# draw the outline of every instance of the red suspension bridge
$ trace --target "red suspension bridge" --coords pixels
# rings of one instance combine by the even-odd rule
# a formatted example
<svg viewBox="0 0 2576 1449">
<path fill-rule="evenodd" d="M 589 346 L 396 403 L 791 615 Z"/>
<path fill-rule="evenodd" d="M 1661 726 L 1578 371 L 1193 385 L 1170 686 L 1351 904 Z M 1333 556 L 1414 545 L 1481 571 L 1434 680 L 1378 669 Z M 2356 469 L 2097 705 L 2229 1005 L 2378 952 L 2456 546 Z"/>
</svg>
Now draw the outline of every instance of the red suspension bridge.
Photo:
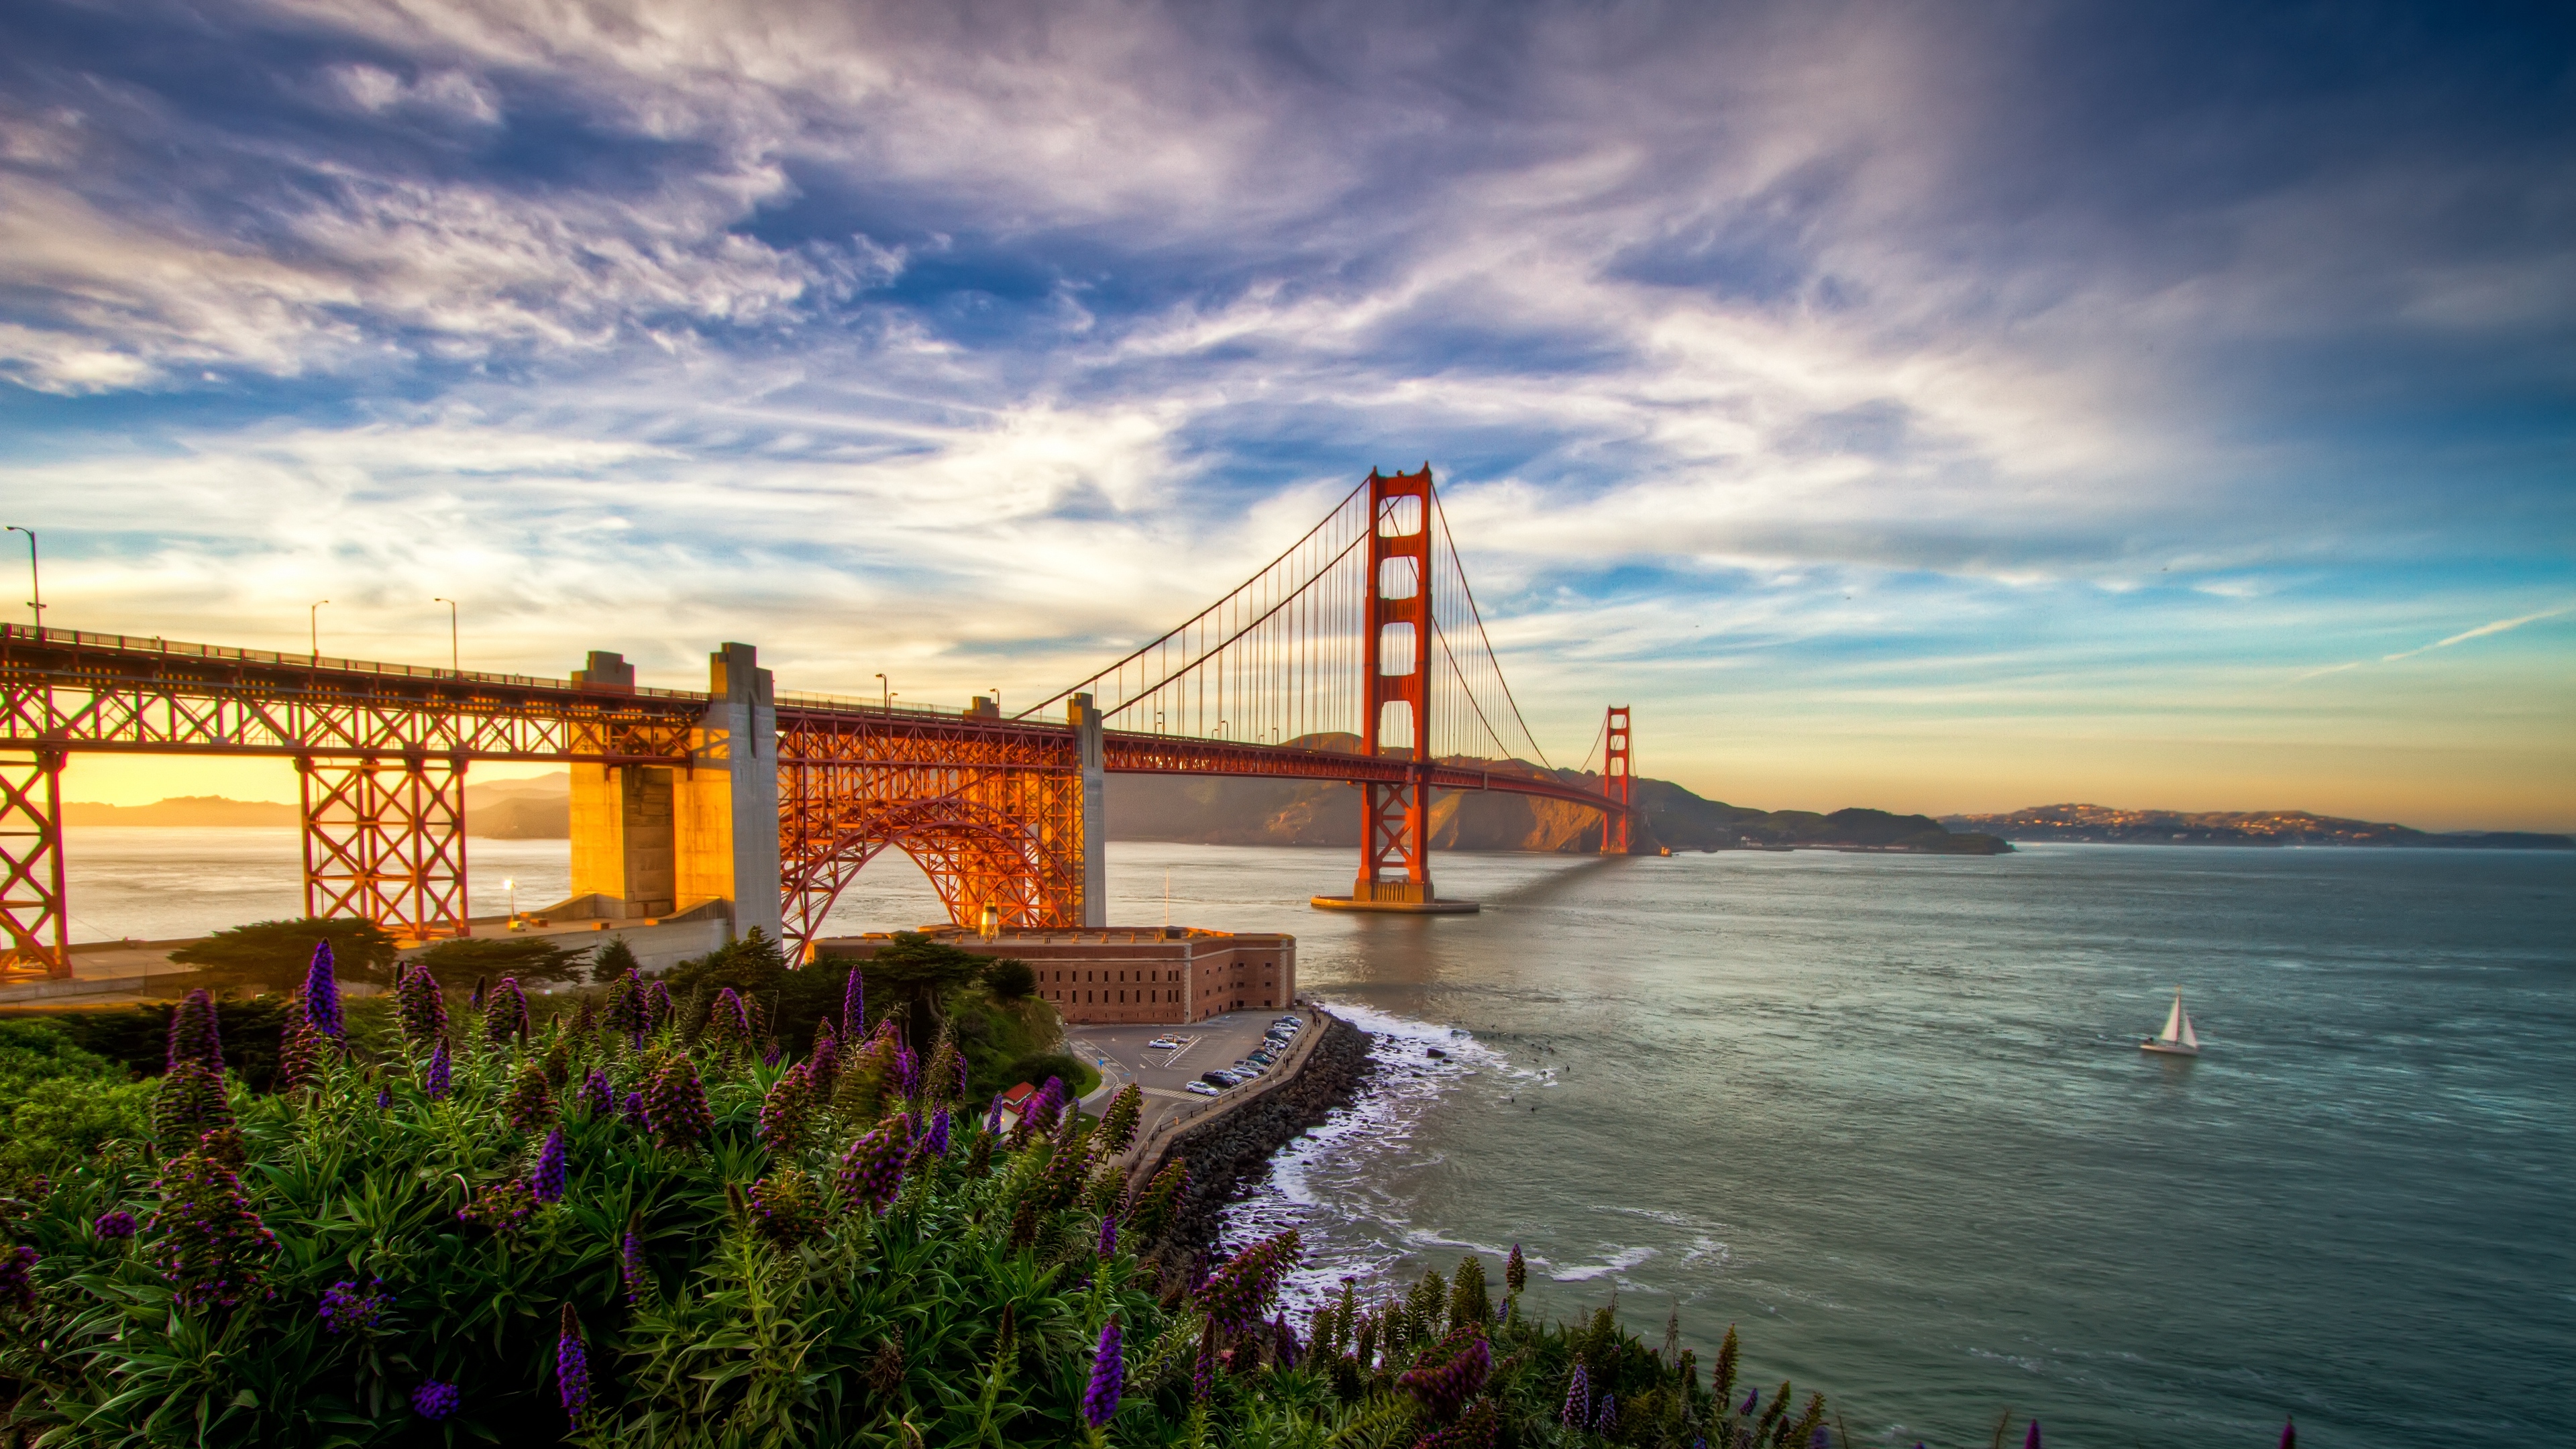
<svg viewBox="0 0 2576 1449">
<path fill-rule="evenodd" d="M 56 629 L 0 627 L 0 919 L 12 963 L 69 972 L 59 772 L 71 752 L 292 757 L 300 773 L 307 913 L 368 918 L 412 939 L 466 932 L 463 780 L 471 761 L 561 761 L 573 772 L 572 915 L 653 919 L 713 912 L 802 948 L 856 873 L 889 848 L 913 857 L 960 926 L 1030 929 L 1105 925 L 1105 777 L 1110 773 L 1260 776 L 1349 782 L 1362 794 L 1362 853 L 1351 896 L 1317 904 L 1438 911 L 1426 845 L 1433 791 L 1507 791 L 1599 810 L 1604 851 L 1625 853 L 1633 817 L 1627 708 L 1605 715 L 1603 774 L 1570 781 L 1551 771 L 1503 677 L 1426 468 L 1412 475 L 1371 474 L 1306 535 L 1220 601 L 1112 665 L 1009 719 L 987 698 L 961 713 L 778 692 L 748 645 L 728 644 L 712 657 L 708 692 L 641 689 L 620 655 L 596 652 L 567 681 L 244 650 Z"/>
</svg>

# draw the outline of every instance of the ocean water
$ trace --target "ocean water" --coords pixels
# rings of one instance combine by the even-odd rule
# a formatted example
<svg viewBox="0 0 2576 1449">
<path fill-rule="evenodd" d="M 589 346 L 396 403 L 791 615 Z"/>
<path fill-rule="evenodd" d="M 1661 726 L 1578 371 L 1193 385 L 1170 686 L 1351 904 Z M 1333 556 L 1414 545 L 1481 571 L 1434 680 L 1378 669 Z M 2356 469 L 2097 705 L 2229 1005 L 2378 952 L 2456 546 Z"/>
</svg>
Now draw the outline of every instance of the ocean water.
<svg viewBox="0 0 2576 1449">
<path fill-rule="evenodd" d="M 1227 1228 L 1239 1240 L 1297 1222 L 1311 1251 L 1299 1290 L 1320 1293 L 1348 1273 L 1377 1284 L 1523 1244 L 1537 1308 L 1562 1315 L 1609 1301 L 1654 1341 L 1672 1312 L 1704 1361 L 1729 1324 L 1741 1325 L 1748 1380 L 1826 1390 L 1860 1444 L 1988 1445 L 2000 1414 L 2040 1419 L 2052 1445 L 2271 1445 L 2292 1413 L 2308 1446 L 2576 1443 L 2576 857 L 2543 854 L 2059 846 L 1988 859 L 1749 853 L 1610 861 L 1528 856 L 1442 856 L 1441 891 L 1487 902 L 1478 917 L 1380 919 L 1310 911 L 1308 894 L 1348 889 L 1347 852 L 1113 844 L 1113 921 L 1197 924 L 1297 933 L 1302 985 L 1381 1034 L 1379 1083 L 1359 1105 L 1292 1147 Z M 104 935 L 171 935 L 295 907 L 291 832 L 73 832 L 73 907 Z M 850 930 L 917 924 L 939 913 L 919 873 L 894 860 L 865 871 L 834 918 Z M 561 842 L 475 842 L 477 908 L 504 867 L 528 884 Z M 2136 1051 L 2182 986 L 2207 1052 L 2184 1064 Z"/>
<path fill-rule="evenodd" d="M 1295 1147 L 1230 1227 L 1238 1239 L 1296 1221 L 1315 1253 L 1310 1290 L 1350 1272 L 1378 1281 L 1524 1245 L 1538 1306 L 1561 1315 L 1609 1300 L 1655 1342 L 1672 1310 L 1704 1361 L 1729 1324 L 1741 1325 L 1750 1379 L 1827 1390 L 1858 1443 L 1989 1445 L 2000 1414 L 2040 1418 L 2052 1445 L 2272 1445 L 2289 1414 L 2310 1446 L 2576 1442 L 2576 856 L 2062 846 L 1991 859 L 1745 853 L 1612 862 L 1457 856 L 1439 862 L 1442 893 L 1486 900 L 1477 918 L 1349 918 L 1261 902 L 1338 883 L 1350 867 L 1337 853 L 1189 850 L 1134 862 L 1121 883 L 1166 866 L 1197 918 L 1297 929 L 1302 984 L 1383 1033 L 1389 1074 L 1369 1102 Z M 2178 1064 L 2138 1052 L 2182 986 L 2206 1054 Z"/>
</svg>

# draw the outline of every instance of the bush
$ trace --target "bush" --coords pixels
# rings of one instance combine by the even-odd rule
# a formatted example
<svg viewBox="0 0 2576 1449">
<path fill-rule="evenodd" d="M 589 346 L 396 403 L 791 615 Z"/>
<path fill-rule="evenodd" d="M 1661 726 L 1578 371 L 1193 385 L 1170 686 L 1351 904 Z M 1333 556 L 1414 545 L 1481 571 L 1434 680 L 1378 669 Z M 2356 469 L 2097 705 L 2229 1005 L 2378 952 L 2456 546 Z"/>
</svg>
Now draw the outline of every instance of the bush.
<svg viewBox="0 0 2576 1449">
<path fill-rule="evenodd" d="M 164 1070 L 169 1028 L 177 1003 L 161 1002 L 133 1006 L 49 1013 L 42 1022 L 60 1031 L 82 1050 L 107 1058 L 128 1073 L 153 1076 Z M 257 1089 L 265 1089 L 274 1071 L 279 1041 L 286 1017 L 287 998 L 279 993 L 244 998 L 222 997 L 215 1002 L 225 1066 Z M 378 998 L 371 998 L 348 1004 L 353 1033 Z"/>
<path fill-rule="evenodd" d="M 173 963 L 196 967 L 199 974 L 186 984 L 219 991 L 230 987 L 290 991 L 303 977 L 318 942 L 329 941 L 342 979 L 380 985 L 389 984 L 396 953 L 395 938 L 374 922 L 362 919 L 312 917 L 259 922 L 222 931 L 170 953 Z"/>
<path fill-rule="evenodd" d="M 325 1054 L 315 1086 L 259 1097 L 232 1083 L 229 1128 L 153 1170 L 109 1152 L 61 1175 L 0 1242 L 30 1291 L 0 1298 L 0 1391 L 13 1433 L 63 1444 L 342 1445 L 449 1442 L 681 1446 L 1182 1444 L 1734 1444 L 1732 1337 L 1715 1382 L 1649 1351 L 1603 1310 L 1569 1327 L 1532 1323 L 1508 1295 L 1494 1316 L 1484 1267 L 1473 1259 L 1367 1305 L 1350 1289 L 1291 1327 L 1274 1302 L 1300 1251 L 1294 1231 L 1246 1248 L 1197 1287 L 1159 1277 L 1146 1218 L 1130 1217 L 1105 1255 L 1101 1214 L 1120 1204 L 1118 1166 L 1077 1117 L 1057 1136 L 995 1141 L 970 1116 L 952 1125 L 942 1154 L 914 1130 L 935 1101 L 895 1102 L 890 1116 L 861 1115 L 739 1052 L 692 1052 L 669 1027 L 640 1045 L 555 1018 L 523 1045 L 465 1046 L 488 1037 L 460 1010 L 436 1058 L 452 1075 L 438 1100 L 424 1088 L 424 1044 Z M 1805 1443 L 1824 1412 L 1817 1398 L 1792 1412 L 1785 1384 L 1757 1424 L 1766 1444 Z M 595 1072 L 610 1102 L 641 1093 L 648 1121 L 584 1105 Z M 1122 1373 L 1093 1374 L 1111 1322 L 1123 1332 Z"/>
<path fill-rule="evenodd" d="M 631 946 L 620 936 L 615 936 L 598 948 L 591 960 L 590 979 L 595 983 L 604 984 L 615 980 L 630 970 L 640 971 L 640 963 Z"/>
<path fill-rule="evenodd" d="M 469 988 L 478 977 L 493 980 L 506 976 L 515 978 L 524 986 L 573 983 L 582 980 L 582 964 L 590 953 L 562 948 L 543 936 L 464 936 L 442 941 L 417 954 L 413 959 L 427 967 L 450 993 Z"/>
<path fill-rule="evenodd" d="M 0 1190 L 18 1192 L 37 1179 L 67 1170 L 111 1143 L 139 1143 L 148 1138 L 149 1083 L 136 1082 L 122 1065 L 77 1046 L 69 1033 L 48 1021 L 0 1019 Z"/>
<path fill-rule="evenodd" d="M 1032 996 L 1038 988 L 1036 974 L 1028 963 L 1018 958 L 1004 957 L 992 962 L 984 976 L 986 986 L 996 1001 L 1012 1001 Z"/>
</svg>

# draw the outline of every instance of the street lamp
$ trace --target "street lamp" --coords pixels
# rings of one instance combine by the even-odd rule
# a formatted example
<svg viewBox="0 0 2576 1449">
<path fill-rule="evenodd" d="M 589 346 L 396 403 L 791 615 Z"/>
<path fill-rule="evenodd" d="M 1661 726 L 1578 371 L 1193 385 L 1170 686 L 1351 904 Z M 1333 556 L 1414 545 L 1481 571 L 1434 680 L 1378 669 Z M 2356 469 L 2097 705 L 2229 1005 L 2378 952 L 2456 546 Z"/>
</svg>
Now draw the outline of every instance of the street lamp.
<svg viewBox="0 0 2576 1449">
<path fill-rule="evenodd" d="M 449 604 L 451 611 L 451 672 L 462 674 L 459 661 L 457 611 L 458 607 L 454 600 L 441 597 L 434 597 L 432 602 L 443 602 Z"/>
<path fill-rule="evenodd" d="M 997 904 L 987 902 L 982 908 L 980 926 L 980 933 L 983 939 L 989 941 L 997 937 L 1001 928 L 1000 912 Z"/>
<path fill-rule="evenodd" d="M 873 675 L 880 680 L 882 694 L 881 707 L 882 712 L 890 715 L 891 691 L 885 673 L 880 672 Z"/>
<path fill-rule="evenodd" d="M 318 644 L 318 609 L 332 601 L 326 599 L 314 602 L 309 608 L 309 623 L 311 654 L 314 662 L 318 664 L 319 657 Z"/>
<path fill-rule="evenodd" d="M 29 538 L 31 590 L 31 607 L 33 611 L 35 628 L 41 634 L 43 626 L 37 535 L 32 529 L 9 524 L 5 531 L 23 533 Z"/>
</svg>

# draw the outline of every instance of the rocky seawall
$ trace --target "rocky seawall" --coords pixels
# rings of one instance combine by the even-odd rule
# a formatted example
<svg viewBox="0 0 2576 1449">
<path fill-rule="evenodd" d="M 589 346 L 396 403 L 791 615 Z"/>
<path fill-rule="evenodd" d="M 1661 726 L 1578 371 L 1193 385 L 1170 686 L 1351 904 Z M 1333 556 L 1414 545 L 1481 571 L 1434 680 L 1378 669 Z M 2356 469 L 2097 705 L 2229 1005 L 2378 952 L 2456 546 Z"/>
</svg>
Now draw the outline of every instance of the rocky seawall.
<svg viewBox="0 0 2576 1449">
<path fill-rule="evenodd" d="M 1164 1282 L 1185 1281 L 1195 1259 L 1216 1242 L 1220 1211 L 1261 1180 L 1274 1153 L 1355 1099 L 1370 1069 L 1371 1035 L 1341 1018 L 1319 1012 L 1318 1036 L 1289 1079 L 1152 1147 L 1150 1157 L 1138 1164 L 1130 1181 L 1145 1182 L 1175 1158 L 1187 1161 L 1188 1189 L 1171 1224 L 1148 1255 Z"/>
</svg>

